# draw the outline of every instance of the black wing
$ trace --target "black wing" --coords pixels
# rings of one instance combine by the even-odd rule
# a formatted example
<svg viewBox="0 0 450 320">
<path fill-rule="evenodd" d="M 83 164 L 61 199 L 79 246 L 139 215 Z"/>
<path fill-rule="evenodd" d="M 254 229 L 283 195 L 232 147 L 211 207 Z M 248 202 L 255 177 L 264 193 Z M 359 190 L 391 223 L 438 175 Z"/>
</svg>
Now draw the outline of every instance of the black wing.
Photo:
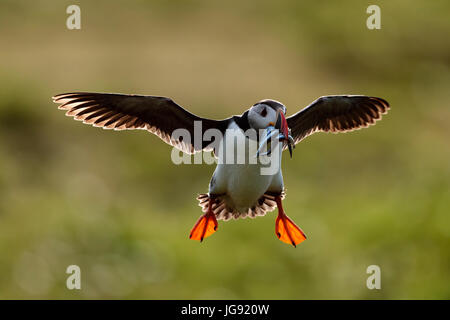
<svg viewBox="0 0 450 320">
<path fill-rule="evenodd" d="M 318 99 L 311 104 L 292 116 L 286 119 L 295 143 L 299 142 L 306 137 L 316 132 L 345 132 L 354 130 L 374 124 L 377 120 L 381 119 L 381 115 L 386 113 L 389 108 L 388 102 L 381 98 L 358 95 L 350 96 L 343 95 L 341 96 L 325 96 Z"/>
<path fill-rule="evenodd" d="M 187 111 L 177 104 L 172 99 L 164 97 L 132 95 L 101 93 L 95 93 L 77 92 L 71 93 L 60 94 L 53 97 L 53 102 L 61 104 L 58 109 L 68 110 L 66 115 L 74 117 L 75 119 L 94 126 L 117 130 L 134 129 L 142 129 L 147 130 L 161 138 L 165 142 L 187 153 L 194 153 L 203 150 L 210 150 L 207 146 L 212 142 L 202 142 L 202 144 L 194 147 L 194 121 L 202 121 L 202 135 L 207 129 L 216 128 L 223 132 L 225 131 L 228 124 L 228 119 L 222 120 L 212 120 L 199 117 Z M 191 137 L 191 141 L 183 141 L 183 139 L 172 139 L 173 130 L 183 128 L 188 130 Z"/>
</svg>

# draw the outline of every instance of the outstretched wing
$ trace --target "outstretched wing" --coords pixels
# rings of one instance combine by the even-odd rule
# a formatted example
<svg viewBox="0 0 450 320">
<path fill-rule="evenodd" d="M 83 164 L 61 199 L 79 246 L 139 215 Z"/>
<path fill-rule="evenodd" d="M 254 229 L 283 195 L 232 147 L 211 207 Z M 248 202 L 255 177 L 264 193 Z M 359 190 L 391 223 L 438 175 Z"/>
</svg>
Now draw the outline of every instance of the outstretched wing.
<svg viewBox="0 0 450 320">
<path fill-rule="evenodd" d="M 386 113 L 389 108 L 388 102 L 381 98 L 358 95 L 343 95 L 339 96 L 325 96 L 318 99 L 311 104 L 292 116 L 286 119 L 295 143 L 299 142 L 306 137 L 316 132 L 345 132 L 354 130 L 374 124 L 376 121 L 381 119 L 381 115 Z"/>
<path fill-rule="evenodd" d="M 194 121 L 201 121 L 202 127 L 202 136 L 207 129 L 216 128 L 223 132 L 226 130 L 228 120 L 215 120 L 198 117 L 184 109 L 169 98 L 164 97 L 100 93 L 75 92 L 71 93 L 60 94 L 53 97 L 53 101 L 60 104 L 59 109 L 67 110 L 66 115 L 88 124 L 106 129 L 122 130 L 143 129 L 155 134 L 167 143 L 187 153 L 194 153 L 203 150 L 211 150 L 207 147 L 212 142 L 203 142 L 198 146 L 194 146 Z M 182 136 L 178 139 L 172 138 L 173 130 L 185 128 L 190 133 L 191 141 L 183 141 Z"/>
</svg>

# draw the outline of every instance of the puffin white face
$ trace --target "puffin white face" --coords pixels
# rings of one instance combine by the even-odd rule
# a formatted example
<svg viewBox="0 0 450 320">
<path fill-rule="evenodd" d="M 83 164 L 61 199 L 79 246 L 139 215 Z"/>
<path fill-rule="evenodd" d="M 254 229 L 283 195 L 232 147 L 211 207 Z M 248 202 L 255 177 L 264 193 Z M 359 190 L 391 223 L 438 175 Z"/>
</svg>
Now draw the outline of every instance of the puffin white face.
<svg viewBox="0 0 450 320">
<path fill-rule="evenodd" d="M 261 102 L 254 105 L 249 111 L 248 115 L 248 119 L 250 127 L 257 130 L 266 128 L 269 126 L 275 126 L 277 121 L 278 113 L 281 112 L 285 115 L 286 109 L 284 106 L 280 104 L 276 111 L 273 107 L 264 103 L 265 102 Z"/>
<path fill-rule="evenodd" d="M 285 116 L 286 112 L 286 107 L 278 101 L 267 99 L 268 100 L 263 100 L 255 104 L 248 112 L 248 120 L 250 128 L 257 130 L 265 129 L 266 135 L 262 140 L 258 149 L 258 153 L 262 146 L 278 132 L 280 141 L 284 141 L 287 143 L 291 157 L 292 157 L 292 151 L 293 139 L 290 135 L 290 132 L 287 121 Z M 272 129 L 278 130 L 276 132 Z"/>
</svg>

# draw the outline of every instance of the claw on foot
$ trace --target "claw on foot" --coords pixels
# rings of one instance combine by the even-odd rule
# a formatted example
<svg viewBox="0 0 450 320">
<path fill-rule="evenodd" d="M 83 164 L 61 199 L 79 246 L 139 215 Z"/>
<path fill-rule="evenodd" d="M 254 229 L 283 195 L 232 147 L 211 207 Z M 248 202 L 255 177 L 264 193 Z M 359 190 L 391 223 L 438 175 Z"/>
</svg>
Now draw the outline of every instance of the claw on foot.
<svg viewBox="0 0 450 320">
<path fill-rule="evenodd" d="M 284 213 L 281 202 L 281 198 L 277 196 L 276 200 L 278 208 L 278 216 L 276 220 L 275 227 L 275 232 L 278 238 L 282 241 L 286 243 L 291 244 L 295 247 L 298 244 L 307 239 L 302 230 Z"/>
</svg>

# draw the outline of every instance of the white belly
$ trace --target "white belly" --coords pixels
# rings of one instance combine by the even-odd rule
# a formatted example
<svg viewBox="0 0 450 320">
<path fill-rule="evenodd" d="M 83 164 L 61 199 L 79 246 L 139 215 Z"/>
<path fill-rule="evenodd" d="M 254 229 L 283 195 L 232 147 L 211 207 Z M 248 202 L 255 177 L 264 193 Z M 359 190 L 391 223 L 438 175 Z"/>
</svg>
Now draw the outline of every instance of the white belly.
<svg viewBox="0 0 450 320">
<path fill-rule="evenodd" d="M 283 189 L 283 184 L 280 164 L 270 170 L 266 169 L 270 166 L 262 164 L 255 156 L 257 148 L 256 142 L 250 142 L 236 124 L 232 123 L 229 128 L 235 130 L 233 135 L 226 133 L 224 139 L 225 145 L 221 142 L 218 153 L 219 159 L 222 159 L 217 166 L 212 180 L 210 186 L 210 194 L 226 194 L 230 205 L 240 212 L 245 212 L 254 205 L 258 200 L 267 191 L 281 192 Z M 281 148 L 279 148 L 279 162 L 281 162 Z M 234 154 L 234 164 L 230 162 L 233 157 L 230 156 Z M 267 157 L 261 160 L 267 161 Z M 236 143 L 231 143 L 233 139 Z"/>
</svg>

